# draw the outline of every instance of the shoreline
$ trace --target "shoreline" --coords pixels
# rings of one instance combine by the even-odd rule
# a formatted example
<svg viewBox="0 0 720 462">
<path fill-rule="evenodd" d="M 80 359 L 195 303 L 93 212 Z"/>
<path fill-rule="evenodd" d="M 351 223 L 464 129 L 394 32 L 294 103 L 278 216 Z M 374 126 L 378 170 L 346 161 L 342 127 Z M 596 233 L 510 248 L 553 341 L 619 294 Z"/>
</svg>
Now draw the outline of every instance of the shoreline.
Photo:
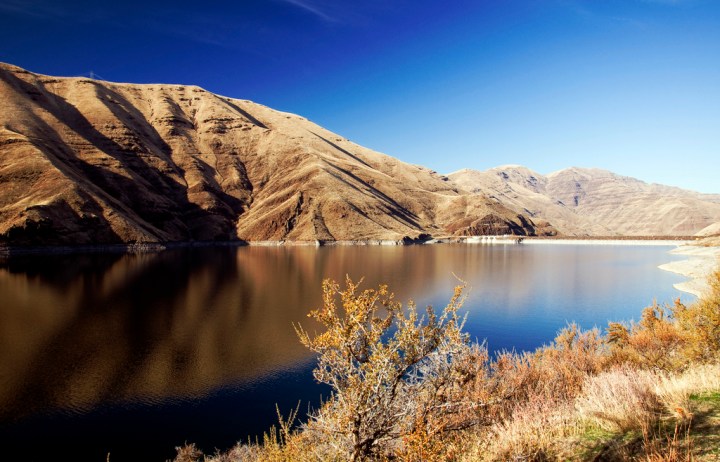
<svg viewBox="0 0 720 462">
<path fill-rule="evenodd" d="M 281 241 L 207 241 L 134 243 L 120 244 L 33 246 L 0 246 L 0 259 L 31 255 L 60 255 L 90 253 L 114 253 L 129 254 L 162 252 L 166 250 L 190 248 L 229 247 L 243 247 L 247 246 L 270 247 L 299 246 L 307 247 L 358 246 L 400 246 L 446 244 L 487 245 L 596 245 L 645 246 L 681 246 L 691 244 L 694 239 L 683 237 L 553 237 L 531 237 L 508 235 L 504 236 L 483 236 L 424 238 L 382 239 L 344 240 L 334 241 Z"/>
<path fill-rule="evenodd" d="M 690 244 L 690 240 L 686 239 L 670 238 L 645 239 L 629 238 L 618 239 L 608 238 L 585 238 L 581 239 L 575 238 L 570 238 L 566 239 L 560 238 L 553 239 L 533 238 L 527 238 L 522 241 L 522 244 L 537 245 L 588 245 L 643 246 L 682 246 Z"/>
<path fill-rule="evenodd" d="M 720 247 L 717 242 L 706 246 L 698 245 L 697 238 L 668 236 L 660 237 L 537 237 L 511 236 L 470 236 L 472 237 L 408 238 L 396 240 L 371 239 L 359 240 L 327 241 L 209 241 L 115 244 L 68 246 L 0 246 L 0 263 L 16 257 L 31 256 L 49 256 L 83 254 L 133 254 L 158 253 L 166 250 L 219 247 L 297 247 L 382 246 L 400 246 L 450 244 L 459 244 L 480 246 L 533 245 L 554 245 L 565 246 L 570 245 L 591 246 L 653 246 L 676 247 L 668 253 L 687 256 L 689 258 L 659 265 L 659 269 L 681 275 L 689 279 L 672 285 L 677 290 L 688 293 L 700 298 L 708 291 L 708 278 L 715 270 L 720 269 Z"/>
<path fill-rule="evenodd" d="M 687 277 L 688 280 L 672 285 L 679 290 L 694 295 L 699 298 L 706 294 L 709 290 L 708 281 L 708 277 L 716 270 L 720 267 L 720 247 L 705 247 L 694 245 L 682 245 L 670 251 L 670 254 L 688 256 L 689 258 L 659 265 L 660 269 L 678 274 Z"/>
</svg>

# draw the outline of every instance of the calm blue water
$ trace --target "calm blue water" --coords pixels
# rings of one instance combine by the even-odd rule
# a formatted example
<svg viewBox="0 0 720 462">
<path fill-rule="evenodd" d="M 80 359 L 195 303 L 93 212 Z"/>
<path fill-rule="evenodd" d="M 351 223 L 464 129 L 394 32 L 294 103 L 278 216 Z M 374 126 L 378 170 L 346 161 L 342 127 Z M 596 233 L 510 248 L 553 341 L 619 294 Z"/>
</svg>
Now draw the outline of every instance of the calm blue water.
<svg viewBox="0 0 720 462">
<path fill-rule="evenodd" d="M 261 433 L 276 422 L 275 405 L 285 414 L 299 403 L 304 411 L 328 391 L 312 381 L 313 358 L 298 342 L 291 323 L 313 327 L 305 313 L 319 305 L 322 279 L 364 278 L 365 288 L 385 281 L 400 300 L 443 307 L 461 277 L 469 286 L 467 331 L 477 340 L 486 340 L 491 350 L 529 350 L 552 340 L 558 330 L 572 320 L 587 328 L 639 317 L 640 311 L 655 299 L 665 304 L 680 296 L 687 303 L 694 298 L 671 287 L 683 278 L 660 270 L 656 266 L 679 258 L 667 253 L 670 247 L 561 245 L 438 245 L 434 246 L 286 248 L 252 247 L 177 250 L 145 255 L 85 255 L 17 258 L 0 263 L 0 443 L 5 455 L 22 455 L 22 460 L 46 460 L 66 452 L 75 460 L 131 460 L 163 460 L 174 457 L 174 447 L 192 441 L 209 453 Z"/>
</svg>

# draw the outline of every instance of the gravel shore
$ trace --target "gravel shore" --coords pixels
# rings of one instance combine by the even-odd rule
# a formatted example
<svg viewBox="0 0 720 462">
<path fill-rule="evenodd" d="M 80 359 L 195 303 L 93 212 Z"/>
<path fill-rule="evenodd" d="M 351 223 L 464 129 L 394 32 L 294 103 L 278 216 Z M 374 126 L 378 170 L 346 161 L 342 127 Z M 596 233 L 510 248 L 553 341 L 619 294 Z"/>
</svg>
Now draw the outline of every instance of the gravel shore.
<svg viewBox="0 0 720 462">
<path fill-rule="evenodd" d="M 708 276 L 720 266 L 720 247 L 705 247 L 690 245 L 685 245 L 677 247 L 669 253 L 688 256 L 688 259 L 682 260 L 660 265 L 659 268 L 668 271 L 683 275 L 690 279 L 676 284 L 673 286 L 679 290 L 701 297 L 708 289 L 707 281 Z"/>
</svg>

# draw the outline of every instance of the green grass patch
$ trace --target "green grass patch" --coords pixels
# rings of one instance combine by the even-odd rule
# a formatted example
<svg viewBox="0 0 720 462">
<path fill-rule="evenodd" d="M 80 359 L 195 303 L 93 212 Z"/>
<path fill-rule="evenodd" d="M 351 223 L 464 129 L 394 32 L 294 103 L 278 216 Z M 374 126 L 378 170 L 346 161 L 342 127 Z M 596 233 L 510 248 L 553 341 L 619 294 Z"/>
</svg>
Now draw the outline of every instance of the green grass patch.
<svg viewBox="0 0 720 462">
<path fill-rule="evenodd" d="M 696 402 L 712 404 L 720 406 L 720 390 L 715 392 L 708 392 L 697 394 L 693 394 L 690 396 L 690 400 Z"/>
<path fill-rule="evenodd" d="M 580 436 L 583 440 L 592 441 L 603 441 L 616 438 L 617 434 L 600 428 L 595 426 L 591 426 L 586 428 Z"/>
<path fill-rule="evenodd" d="M 611 431 L 603 429 L 595 425 L 589 424 L 584 427 L 582 432 L 578 436 L 580 444 L 576 445 L 576 453 L 580 458 L 577 460 L 601 460 L 602 455 L 612 455 L 619 448 L 625 447 L 641 439 L 642 437 L 641 433 L 636 431 L 629 431 L 624 433 Z"/>
</svg>

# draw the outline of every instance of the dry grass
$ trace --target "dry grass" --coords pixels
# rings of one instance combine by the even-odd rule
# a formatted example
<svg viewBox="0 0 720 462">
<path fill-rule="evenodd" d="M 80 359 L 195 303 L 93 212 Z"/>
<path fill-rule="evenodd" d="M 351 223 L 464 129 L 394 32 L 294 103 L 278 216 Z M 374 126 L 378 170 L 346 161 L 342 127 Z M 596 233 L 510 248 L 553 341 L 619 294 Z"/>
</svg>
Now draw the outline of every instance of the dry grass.
<svg viewBox="0 0 720 462">
<path fill-rule="evenodd" d="M 655 386 L 654 391 L 662 402 L 666 411 L 672 415 L 678 421 L 684 421 L 690 418 L 688 409 L 691 395 L 700 394 L 720 390 L 720 364 L 694 364 L 680 374 L 661 375 Z"/>
<path fill-rule="evenodd" d="M 580 418 L 588 420 L 605 430 L 612 431 L 626 432 L 654 425 L 660 417 L 663 405 L 659 397 L 653 390 L 658 377 L 649 371 L 626 368 L 610 371 L 588 379 L 583 391 L 576 400 L 575 406 Z"/>
<path fill-rule="evenodd" d="M 646 370 L 626 367 L 606 372 L 589 379 L 583 392 L 576 400 L 577 418 L 587 426 L 596 426 L 618 435 L 640 435 L 633 439 L 637 444 L 628 444 L 615 451 L 627 458 L 638 458 L 649 461 L 670 461 L 693 460 L 692 443 L 693 407 L 690 399 L 692 395 L 720 389 L 720 365 L 696 364 L 679 373 Z"/>
<path fill-rule="evenodd" d="M 557 442 L 569 436 L 576 434 L 576 423 L 570 407 L 567 403 L 550 402 L 537 398 L 528 402 L 519 404 L 513 411 L 510 418 L 500 420 L 494 423 L 483 435 L 479 435 L 474 444 L 462 460 L 549 460 L 558 452 Z"/>
</svg>

